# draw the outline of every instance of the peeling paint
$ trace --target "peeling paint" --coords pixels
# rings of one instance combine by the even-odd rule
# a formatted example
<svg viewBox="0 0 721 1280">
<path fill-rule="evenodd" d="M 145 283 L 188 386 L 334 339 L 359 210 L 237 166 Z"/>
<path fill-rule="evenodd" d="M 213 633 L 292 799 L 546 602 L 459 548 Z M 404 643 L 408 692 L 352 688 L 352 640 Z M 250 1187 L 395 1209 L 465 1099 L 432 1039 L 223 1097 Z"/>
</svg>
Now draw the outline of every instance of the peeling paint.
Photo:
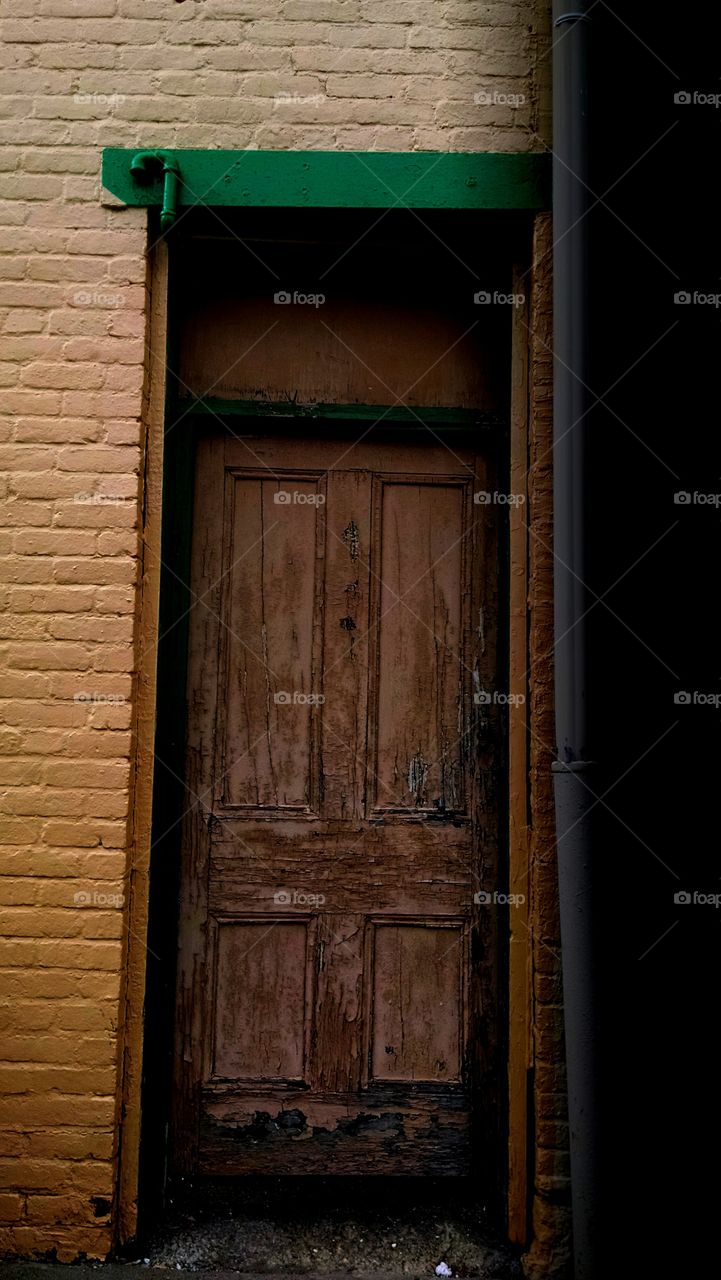
<svg viewBox="0 0 721 1280">
<path fill-rule="evenodd" d="M 408 791 L 414 796 L 416 805 L 423 806 L 425 799 L 429 767 L 420 751 L 410 760 L 407 778 Z"/>
<path fill-rule="evenodd" d="M 480 650 L 481 654 L 485 654 L 486 648 L 485 625 L 484 612 L 482 604 L 479 608 L 479 619 L 477 631 L 480 643 Z"/>
<path fill-rule="evenodd" d="M 343 542 L 348 548 L 351 560 L 355 562 L 359 559 L 360 553 L 360 534 L 358 526 L 352 518 L 343 530 L 342 537 Z"/>
</svg>

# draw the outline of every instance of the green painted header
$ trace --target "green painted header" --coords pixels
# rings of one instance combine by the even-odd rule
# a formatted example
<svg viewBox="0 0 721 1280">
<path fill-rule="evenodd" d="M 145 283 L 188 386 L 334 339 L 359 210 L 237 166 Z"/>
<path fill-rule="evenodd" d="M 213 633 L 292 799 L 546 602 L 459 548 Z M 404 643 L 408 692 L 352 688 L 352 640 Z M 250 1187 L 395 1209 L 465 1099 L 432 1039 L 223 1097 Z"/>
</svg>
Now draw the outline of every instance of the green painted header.
<svg viewBox="0 0 721 1280">
<path fill-rule="evenodd" d="M 177 399 L 173 405 L 179 419 L 195 415 L 219 417 L 271 418 L 331 420 L 335 422 L 367 422 L 372 425 L 403 424 L 416 429 L 420 426 L 481 427 L 493 428 L 501 425 L 501 420 L 497 414 L 465 407 L 386 405 L 323 403 L 302 404 L 296 401 L 266 401 L 184 396 Z"/>
<path fill-rule="evenodd" d="M 520 153 L 370 152 L 222 150 L 157 150 L 152 158 L 165 159 L 179 177 L 177 205 L 295 207 L 498 209 L 537 210 L 549 207 L 550 183 L 549 157 L 545 154 Z M 104 187 L 129 206 L 160 206 L 164 200 L 164 178 L 161 162 L 131 173 L 131 162 L 139 155 L 138 149 L 107 148 L 103 153 L 102 178 Z"/>
</svg>

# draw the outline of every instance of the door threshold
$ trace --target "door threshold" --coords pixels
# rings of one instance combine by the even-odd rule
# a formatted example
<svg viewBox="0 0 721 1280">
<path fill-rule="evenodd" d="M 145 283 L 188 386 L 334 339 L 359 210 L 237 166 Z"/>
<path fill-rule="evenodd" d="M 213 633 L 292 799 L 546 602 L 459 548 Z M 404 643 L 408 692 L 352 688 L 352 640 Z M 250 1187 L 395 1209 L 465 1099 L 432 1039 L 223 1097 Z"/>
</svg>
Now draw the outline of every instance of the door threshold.
<svg viewBox="0 0 721 1280">
<path fill-rule="evenodd" d="M 160 1267 L 169 1272 L 215 1275 L 254 1276 L 290 1280 L 302 1276 L 307 1280 L 369 1279 L 435 1280 L 436 1268 L 444 1263 L 454 1277 L 484 1280 L 507 1280 L 521 1274 L 513 1251 L 503 1244 L 490 1219 L 478 1205 L 478 1183 L 470 1179 L 278 1178 L 239 1180 L 184 1186 L 169 1202 L 165 1215 L 133 1257 L 147 1259 L 155 1280 L 160 1280 Z"/>
</svg>

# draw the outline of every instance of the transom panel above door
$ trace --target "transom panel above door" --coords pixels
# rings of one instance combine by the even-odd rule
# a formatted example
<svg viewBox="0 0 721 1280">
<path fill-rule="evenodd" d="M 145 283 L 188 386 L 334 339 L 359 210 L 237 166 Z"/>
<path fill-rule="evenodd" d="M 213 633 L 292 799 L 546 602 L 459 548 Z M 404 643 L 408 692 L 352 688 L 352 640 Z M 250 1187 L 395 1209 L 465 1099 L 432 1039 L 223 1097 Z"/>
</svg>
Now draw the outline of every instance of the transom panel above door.
<svg viewBox="0 0 721 1280">
<path fill-rule="evenodd" d="M 219 427 L 203 431 L 197 448 L 188 683 L 187 812 L 184 819 L 173 1164 L 180 1173 L 466 1173 L 470 1166 L 471 1130 L 478 1097 L 491 1085 L 495 1039 L 493 930 L 479 924 L 478 890 L 495 882 L 495 724 L 483 691 L 495 688 L 496 540 L 491 508 L 473 497 L 494 488 L 488 450 L 481 439 L 421 442 L 414 436 L 359 429 L 355 439 L 333 424 L 305 437 L 236 424 L 232 432 Z"/>
</svg>

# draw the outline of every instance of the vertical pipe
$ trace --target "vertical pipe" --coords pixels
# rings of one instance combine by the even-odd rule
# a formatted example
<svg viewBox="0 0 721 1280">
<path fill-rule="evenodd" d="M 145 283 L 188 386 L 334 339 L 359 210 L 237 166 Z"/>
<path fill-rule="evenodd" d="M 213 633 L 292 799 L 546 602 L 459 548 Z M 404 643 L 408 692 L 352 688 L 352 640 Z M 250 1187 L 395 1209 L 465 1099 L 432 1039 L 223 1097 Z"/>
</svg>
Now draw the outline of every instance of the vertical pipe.
<svg viewBox="0 0 721 1280">
<path fill-rule="evenodd" d="M 598 1223 L 599 1162 L 593 880 L 591 809 L 594 799 L 594 767 L 587 755 L 587 684 L 586 571 L 585 444 L 589 409 L 587 321 L 588 307 L 588 144 L 587 45 L 590 26 L 585 1 L 554 0 L 553 54 L 554 366 L 554 581 L 556 760 L 553 765 L 559 886 L 570 1142 L 575 1280 L 590 1280 L 600 1274 Z"/>
</svg>

